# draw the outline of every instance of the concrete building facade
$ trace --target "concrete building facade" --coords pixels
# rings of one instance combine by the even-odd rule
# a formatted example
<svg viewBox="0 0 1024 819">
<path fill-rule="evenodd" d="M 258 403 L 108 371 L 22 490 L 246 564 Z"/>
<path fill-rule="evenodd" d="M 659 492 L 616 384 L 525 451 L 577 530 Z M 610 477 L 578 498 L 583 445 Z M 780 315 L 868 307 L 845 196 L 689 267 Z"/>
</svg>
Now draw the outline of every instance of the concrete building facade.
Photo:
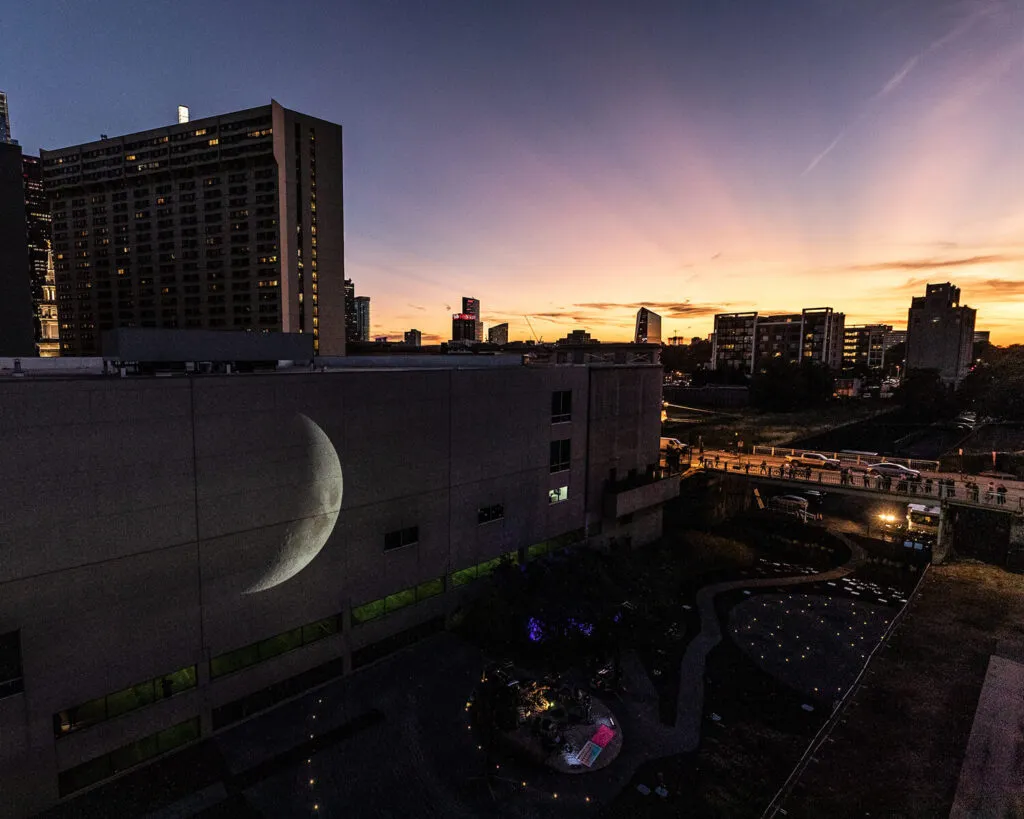
<svg viewBox="0 0 1024 819">
<path fill-rule="evenodd" d="M 345 332 L 342 126 L 292 111 L 273 101 L 269 105 L 41 153 L 43 176 L 53 219 L 53 246 L 62 355 L 96 355 L 102 332 L 120 326 L 221 329 L 258 329 L 312 333 L 318 353 L 344 355 Z"/>
<path fill-rule="evenodd" d="M 96 784 L 236 724 L 308 687 L 368 665 L 406 639 L 436 625 L 502 561 L 527 561 L 573 544 L 652 541 L 661 533 L 661 503 L 678 493 L 679 482 L 651 470 L 658 463 L 662 372 L 655 353 L 634 347 L 593 365 L 523 364 L 520 356 L 494 356 L 471 362 L 438 356 L 369 360 L 334 370 L 171 378 L 27 377 L 0 382 L 2 497 L 0 584 L 0 815 L 23 816 L 83 793 Z"/>
<path fill-rule="evenodd" d="M 914 297 L 908 314 L 906 370 L 936 370 L 944 383 L 956 386 L 966 376 L 972 361 L 976 314 L 976 309 L 960 305 L 960 289 L 948 282 L 939 284 L 927 284 L 925 295 Z"/>
</svg>

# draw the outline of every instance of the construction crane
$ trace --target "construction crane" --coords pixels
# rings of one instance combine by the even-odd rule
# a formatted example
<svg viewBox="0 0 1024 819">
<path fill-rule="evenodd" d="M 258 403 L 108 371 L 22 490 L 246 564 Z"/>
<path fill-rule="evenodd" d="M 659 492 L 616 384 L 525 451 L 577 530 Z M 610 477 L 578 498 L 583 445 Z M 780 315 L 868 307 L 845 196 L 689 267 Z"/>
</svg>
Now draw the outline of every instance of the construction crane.
<svg viewBox="0 0 1024 819">
<path fill-rule="evenodd" d="M 524 315 L 524 318 L 536 342 L 539 344 L 543 343 L 542 337 L 539 337 L 534 329 L 529 317 L 530 316 Z"/>
</svg>

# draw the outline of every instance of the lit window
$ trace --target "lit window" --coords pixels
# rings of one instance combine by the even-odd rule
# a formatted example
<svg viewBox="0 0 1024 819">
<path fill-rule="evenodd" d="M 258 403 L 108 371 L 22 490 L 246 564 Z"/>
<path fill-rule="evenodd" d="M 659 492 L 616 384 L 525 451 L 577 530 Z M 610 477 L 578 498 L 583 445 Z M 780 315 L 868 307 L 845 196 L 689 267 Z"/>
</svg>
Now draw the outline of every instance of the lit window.
<svg viewBox="0 0 1024 819">
<path fill-rule="evenodd" d="M 219 144 L 219 138 L 213 138 L 209 140 L 208 141 L 208 145 L 211 146 L 215 146 Z"/>
<path fill-rule="evenodd" d="M 555 489 L 551 489 L 549 492 L 549 504 L 555 504 L 567 500 L 568 496 L 568 486 L 562 486 Z"/>
</svg>

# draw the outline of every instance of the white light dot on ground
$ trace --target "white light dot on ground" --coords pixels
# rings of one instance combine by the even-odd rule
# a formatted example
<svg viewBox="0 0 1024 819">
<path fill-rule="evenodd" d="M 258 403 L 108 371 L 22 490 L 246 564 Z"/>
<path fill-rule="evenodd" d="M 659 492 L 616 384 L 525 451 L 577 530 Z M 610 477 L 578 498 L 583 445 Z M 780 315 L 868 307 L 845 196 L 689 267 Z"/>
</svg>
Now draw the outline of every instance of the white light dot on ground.
<svg viewBox="0 0 1024 819">
<path fill-rule="evenodd" d="M 733 637 L 744 635 L 737 644 L 755 663 L 788 687 L 812 695 L 831 690 L 842 690 L 851 685 L 862 665 L 865 644 L 877 641 L 885 629 L 879 618 L 863 619 L 864 614 L 876 608 L 875 604 L 863 601 L 857 603 L 845 597 L 829 600 L 817 595 L 800 595 L 796 608 L 785 597 L 770 594 L 761 596 L 757 607 L 751 601 L 741 600 L 729 613 L 729 630 Z M 751 615 L 755 609 L 759 613 L 757 622 Z M 798 641 L 795 654 L 790 640 Z M 791 662 L 796 655 L 802 662 Z M 793 629 L 794 635 L 787 634 L 787 629 Z"/>
</svg>

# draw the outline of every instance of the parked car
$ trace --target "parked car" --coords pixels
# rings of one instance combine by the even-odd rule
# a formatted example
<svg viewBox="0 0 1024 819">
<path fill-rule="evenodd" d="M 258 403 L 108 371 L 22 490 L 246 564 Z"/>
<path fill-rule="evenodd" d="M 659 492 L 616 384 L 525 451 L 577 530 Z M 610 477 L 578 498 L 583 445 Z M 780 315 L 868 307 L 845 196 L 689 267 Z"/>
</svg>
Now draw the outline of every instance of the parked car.
<svg viewBox="0 0 1024 819">
<path fill-rule="evenodd" d="M 768 502 L 767 507 L 770 511 L 786 515 L 791 515 L 806 520 L 809 515 L 809 501 L 805 498 L 798 495 L 778 495 L 770 498 Z"/>
<path fill-rule="evenodd" d="M 907 480 L 921 478 L 921 473 L 917 470 L 912 469 L 899 464 L 887 462 L 883 462 L 870 465 L 867 470 L 869 474 Z"/>
<path fill-rule="evenodd" d="M 838 459 L 828 457 L 819 453 L 806 452 L 799 455 L 789 455 L 785 456 L 787 461 L 796 465 L 807 467 L 807 466 L 824 469 L 829 469 L 838 470 L 842 466 Z"/>
</svg>

